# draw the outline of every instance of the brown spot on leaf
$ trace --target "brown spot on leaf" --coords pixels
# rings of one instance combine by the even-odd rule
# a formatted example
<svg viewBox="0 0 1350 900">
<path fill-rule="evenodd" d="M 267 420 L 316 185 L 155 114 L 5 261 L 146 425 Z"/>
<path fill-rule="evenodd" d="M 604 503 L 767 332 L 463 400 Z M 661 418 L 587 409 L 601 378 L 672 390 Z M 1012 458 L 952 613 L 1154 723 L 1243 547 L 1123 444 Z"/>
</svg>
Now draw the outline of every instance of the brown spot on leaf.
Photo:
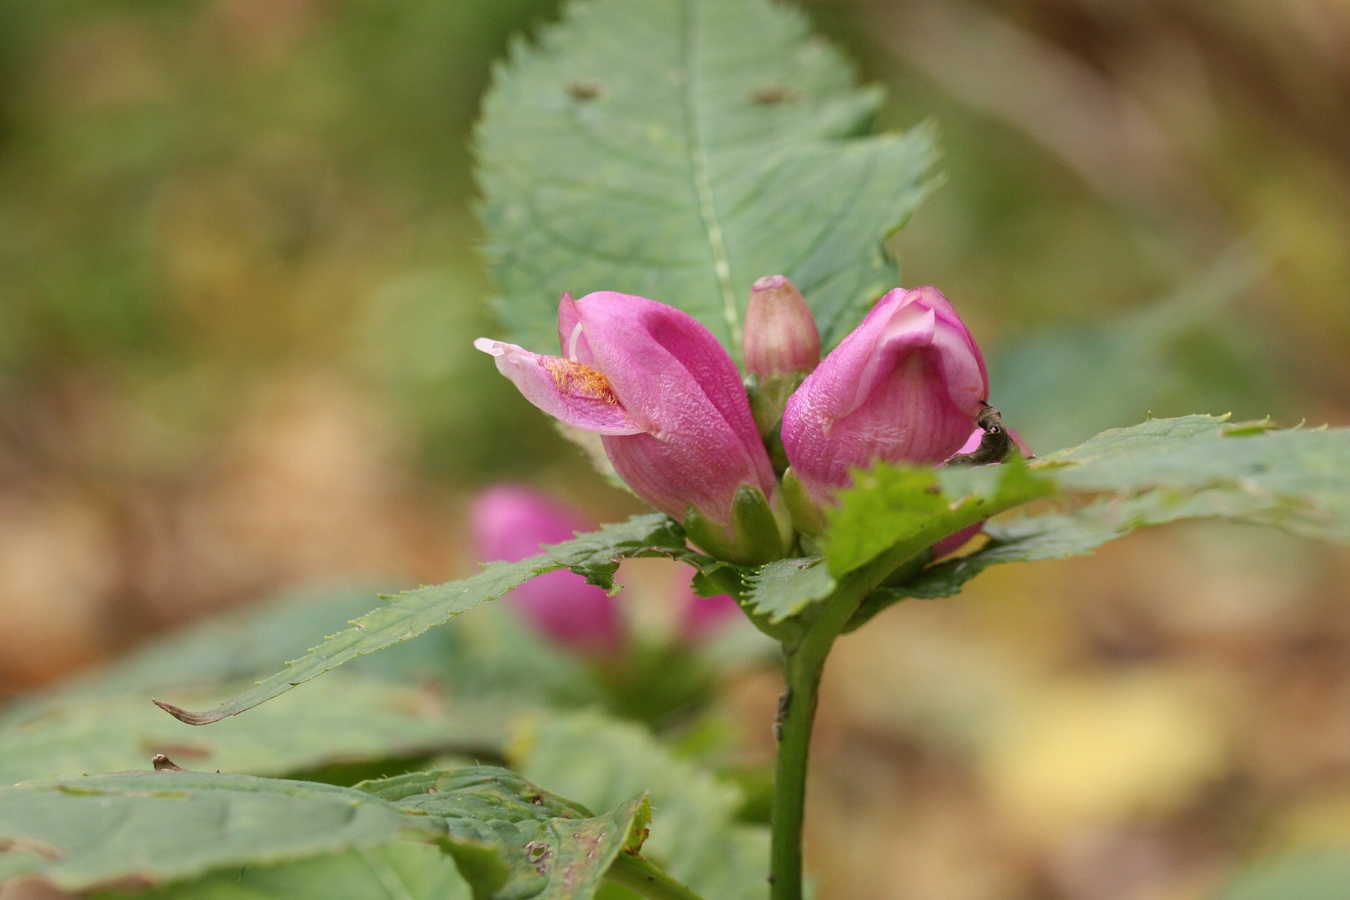
<svg viewBox="0 0 1350 900">
<path fill-rule="evenodd" d="M 0 839 L 0 853 L 20 853 L 24 852 L 33 853 L 47 859 L 61 859 L 65 853 L 58 847 L 46 842 L 29 838 L 13 838 L 11 839 Z"/>
<path fill-rule="evenodd" d="M 527 859 L 534 867 L 538 873 L 542 875 L 546 873 L 553 855 L 553 849 L 547 844 L 540 841 L 531 841 L 525 845 Z"/>
<path fill-rule="evenodd" d="M 604 92 L 604 84 L 598 80 L 588 79 L 578 79 L 568 83 L 566 87 L 567 94 L 574 100 L 583 101 L 598 99 Z"/>
<path fill-rule="evenodd" d="M 754 103 L 762 105 L 774 105 L 791 102 L 797 102 L 801 95 L 796 91 L 786 86 L 778 85 L 772 85 L 759 88 L 752 92 L 751 98 Z"/>
</svg>

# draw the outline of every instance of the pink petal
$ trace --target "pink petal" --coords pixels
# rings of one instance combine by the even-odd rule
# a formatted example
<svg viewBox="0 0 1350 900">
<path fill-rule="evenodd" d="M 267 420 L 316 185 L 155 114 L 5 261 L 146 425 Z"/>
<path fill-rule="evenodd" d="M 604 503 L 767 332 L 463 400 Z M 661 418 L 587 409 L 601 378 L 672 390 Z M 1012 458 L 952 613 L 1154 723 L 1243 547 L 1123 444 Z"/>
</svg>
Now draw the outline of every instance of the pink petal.
<svg viewBox="0 0 1350 900">
<path fill-rule="evenodd" d="M 947 459 L 967 436 L 989 387 L 982 356 L 948 301 L 936 289 L 927 287 L 908 291 L 897 289 L 884 296 L 864 319 L 814 371 L 790 399 L 784 413 L 782 439 L 794 472 L 817 503 L 827 503 L 833 490 L 848 483 L 850 468 L 866 468 L 878 461 L 932 463 Z"/>
<path fill-rule="evenodd" d="M 563 422 L 583 430 L 604 435 L 629 435 L 643 432 L 643 428 L 620 403 L 609 381 L 604 374 L 588 366 L 562 358 L 536 354 L 514 345 L 479 337 L 473 344 L 476 348 L 493 356 L 498 370 L 513 382 L 529 402 Z"/>
<path fill-rule="evenodd" d="M 605 448 L 620 475 L 643 499 L 677 519 L 681 519 L 692 504 L 717 521 L 727 521 L 736 490 L 743 484 L 755 485 L 771 497 L 777 481 L 750 411 L 745 389 L 736 366 L 714 335 L 688 314 L 652 300 L 604 291 L 572 302 L 566 297 L 560 307 L 560 332 L 566 332 L 564 348 L 603 371 L 627 412 L 645 433 L 628 437 L 605 437 Z"/>
</svg>

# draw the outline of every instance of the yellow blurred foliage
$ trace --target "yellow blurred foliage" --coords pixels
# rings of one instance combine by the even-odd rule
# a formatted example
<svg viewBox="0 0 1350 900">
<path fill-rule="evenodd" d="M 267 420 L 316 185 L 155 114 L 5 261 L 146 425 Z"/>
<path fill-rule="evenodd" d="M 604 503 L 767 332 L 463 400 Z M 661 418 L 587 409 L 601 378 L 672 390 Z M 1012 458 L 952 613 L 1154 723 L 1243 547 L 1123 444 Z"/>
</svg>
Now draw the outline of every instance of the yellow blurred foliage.
<svg viewBox="0 0 1350 900">
<path fill-rule="evenodd" d="M 977 768 L 998 811 L 1019 831 L 1045 842 L 1061 839 L 1070 831 L 1125 821 L 1156 819 L 1186 807 L 1205 786 L 1220 779 L 1227 771 L 1230 756 L 1227 729 L 1202 690 L 1183 674 L 1163 669 L 1109 679 L 1093 678 L 1034 686 L 1015 700 L 997 737 L 982 748 Z"/>
</svg>

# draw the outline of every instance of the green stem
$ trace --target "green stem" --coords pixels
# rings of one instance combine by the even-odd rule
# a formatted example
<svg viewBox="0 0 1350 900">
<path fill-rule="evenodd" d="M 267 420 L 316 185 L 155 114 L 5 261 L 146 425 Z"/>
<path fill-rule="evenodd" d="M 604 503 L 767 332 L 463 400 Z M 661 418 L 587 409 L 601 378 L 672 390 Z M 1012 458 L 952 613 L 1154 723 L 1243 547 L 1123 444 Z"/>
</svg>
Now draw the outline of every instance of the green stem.
<svg viewBox="0 0 1350 900">
<path fill-rule="evenodd" d="M 818 696 L 818 688 L 823 666 L 815 663 L 815 654 L 802 654 L 800 646 L 795 650 L 785 647 L 786 688 L 780 702 L 779 718 L 776 727 L 779 742 L 773 798 L 770 891 L 771 900 L 799 900 L 802 896 L 802 840 L 809 747 Z"/>
<path fill-rule="evenodd" d="M 698 894 L 676 881 L 659 868 L 641 856 L 620 853 L 606 874 L 606 878 L 631 890 L 647 900 L 703 900 Z"/>
<path fill-rule="evenodd" d="M 916 553 L 910 543 L 892 549 L 869 564 L 843 578 L 833 594 L 820 605 L 818 613 L 797 639 L 784 642 L 786 688 L 780 702 L 776 731 L 779 742 L 773 800 L 770 889 L 771 900 L 801 900 L 803 893 L 802 839 L 809 747 L 818 698 L 818 690 L 825 663 L 836 638 L 842 633 L 860 604 L 883 580 Z"/>
</svg>

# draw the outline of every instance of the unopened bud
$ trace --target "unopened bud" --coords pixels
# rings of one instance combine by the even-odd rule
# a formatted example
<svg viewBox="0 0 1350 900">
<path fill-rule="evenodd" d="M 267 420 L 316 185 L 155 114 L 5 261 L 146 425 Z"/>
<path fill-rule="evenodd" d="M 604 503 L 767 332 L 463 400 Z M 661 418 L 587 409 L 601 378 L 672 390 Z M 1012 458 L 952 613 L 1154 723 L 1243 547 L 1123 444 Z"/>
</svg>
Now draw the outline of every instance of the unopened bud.
<svg viewBox="0 0 1350 900">
<path fill-rule="evenodd" d="M 772 457 L 778 425 L 788 398 L 820 361 L 820 337 L 814 318 L 802 295 L 785 275 L 774 275 L 761 278 L 754 283 L 747 308 L 743 345 L 748 390 L 752 412 L 761 435 L 770 443 Z M 774 459 L 778 471 L 786 466 L 785 459 Z"/>
<path fill-rule="evenodd" d="M 763 382 L 773 376 L 810 372 L 820 362 L 820 339 L 818 329 L 810 309 L 799 291 L 784 275 L 773 275 L 761 278 L 754 283 L 747 308 L 743 344 L 743 353 L 746 370 Z"/>
<path fill-rule="evenodd" d="M 932 286 L 910 290 L 896 289 L 885 295 L 859 324 L 802 383 L 787 401 L 780 432 L 787 459 L 806 494 L 819 506 L 830 505 L 834 491 L 851 483 L 851 470 L 869 468 L 876 463 L 936 464 L 949 458 L 970 435 L 989 395 L 989 381 L 981 352 L 947 298 Z"/>
</svg>

